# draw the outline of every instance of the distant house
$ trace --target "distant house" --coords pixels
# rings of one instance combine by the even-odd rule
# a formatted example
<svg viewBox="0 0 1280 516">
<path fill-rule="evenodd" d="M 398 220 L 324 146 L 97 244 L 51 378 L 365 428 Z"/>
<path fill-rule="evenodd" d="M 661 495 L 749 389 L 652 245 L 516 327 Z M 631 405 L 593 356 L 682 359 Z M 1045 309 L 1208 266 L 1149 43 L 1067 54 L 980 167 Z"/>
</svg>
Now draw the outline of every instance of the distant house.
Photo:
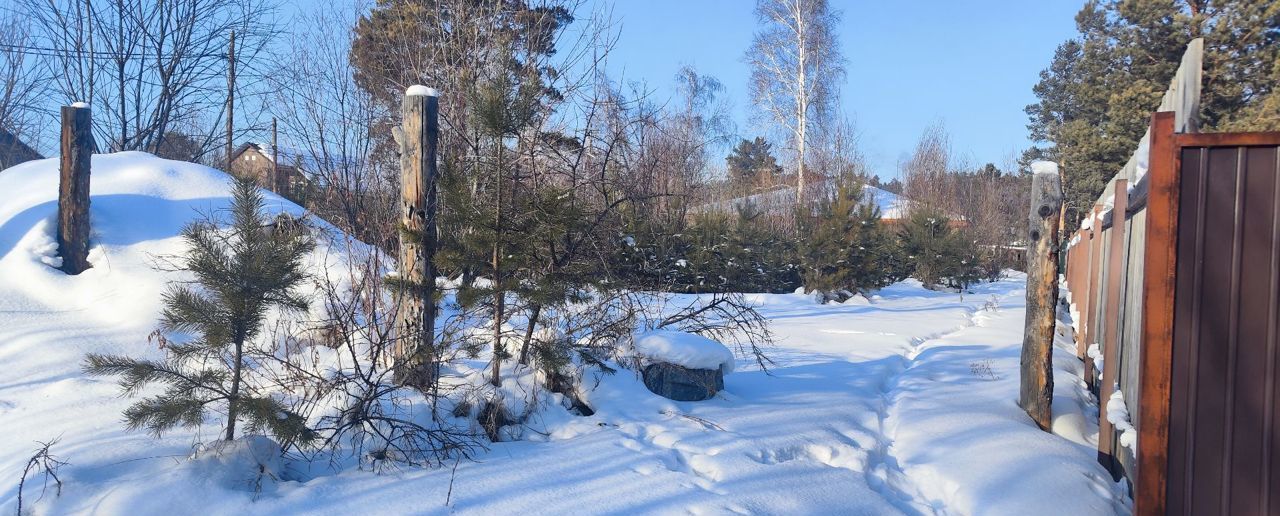
<svg viewBox="0 0 1280 516">
<path fill-rule="evenodd" d="M 277 152 L 270 145 L 259 145 L 255 143 L 243 143 L 232 153 L 230 172 L 236 176 L 253 180 L 262 187 L 272 191 L 288 199 L 300 203 L 307 190 L 309 182 L 302 166 L 304 162 L 300 154 L 285 151 Z M 276 165 L 276 178 L 272 180 L 273 165 Z"/>
<path fill-rule="evenodd" d="M 23 142 L 15 135 L 4 129 L 0 129 L 0 171 L 28 161 L 43 159 L 42 155 Z"/>
</svg>

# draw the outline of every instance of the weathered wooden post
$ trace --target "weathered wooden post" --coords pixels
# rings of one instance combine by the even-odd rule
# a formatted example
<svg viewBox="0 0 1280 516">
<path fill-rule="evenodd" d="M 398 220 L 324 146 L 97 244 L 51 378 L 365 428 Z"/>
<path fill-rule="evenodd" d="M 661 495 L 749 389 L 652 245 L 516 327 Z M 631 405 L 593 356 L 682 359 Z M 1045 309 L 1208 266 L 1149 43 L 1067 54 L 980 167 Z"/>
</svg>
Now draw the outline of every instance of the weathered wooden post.
<svg viewBox="0 0 1280 516">
<path fill-rule="evenodd" d="M 61 151 L 57 241 L 62 262 L 61 269 L 69 274 L 78 274 L 89 268 L 88 258 L 90 227 L 90 182 L 92 145 L 91 112 L 88 104 L 78 102 L 70 106 L 62 106 L 61 111 L 62 121 L 60 143 Z"/>
<path fill-rule="evenodd" d="M 437 203 L 438 94 L 434 89 L 416 85 L 407 89 L 402 105 L 402 127 L 399 136 L 401 150 L 402 214 L 400 237 L 399 267 L 401 288 L 397 325 L 397 377 L 412 386 L 427 387 L 434 383 L 436 376 L 436 359 L 434 347 L 434 325 L 436 312 L 434 255 L 437 245 L 436 213 Z"/>
<path fill-rule="evenodd" d="M 278 162 L 281 156 L 278 144 L 277 120 L 274 116 L 272 119 L 271 163 L 269 182 L 272 191 L 286 198 L 291 198 L 291 196 L 286 194 L 284 188 L 282 188 L 278 172 Z"/>
<path fill-rule="evenodd" d="M 1062 193 L 1056 164 L 1051 162 L 1032 163 L 1033 175 L 1029 221 L 1029 244 L 1027 260 L 1026 312 L 1024 338 L 1021 356 L 1021 381 L 1019 405 L 1028 413 L 1041 429 L 1048 430 L 1052 422 L 1053 369 L 1052 355 L 1058 293 L 1057 270 L 1059 248 L 1058 219 L 1062 202 Z"/>
</svg>

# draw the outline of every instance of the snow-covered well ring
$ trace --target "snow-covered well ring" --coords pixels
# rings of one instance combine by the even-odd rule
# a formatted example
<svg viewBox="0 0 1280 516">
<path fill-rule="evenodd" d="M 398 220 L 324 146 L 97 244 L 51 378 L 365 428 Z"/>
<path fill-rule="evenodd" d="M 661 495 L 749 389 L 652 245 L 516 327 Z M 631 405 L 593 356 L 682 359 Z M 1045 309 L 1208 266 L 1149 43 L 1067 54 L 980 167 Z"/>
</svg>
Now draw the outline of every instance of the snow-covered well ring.
<svg viewBox="0 0 1280 516">
<path fill-rule="evenodd" d="M 735 359 L 731 351 L 723 344 L 699 335 L 679 331 L 655 330 L 636 335 L 633 348 L 640 359 L 645 386 L 651 391 L 661 396 L 678 401 L 697 401 L 709 399 L 724 388 L 724 375 L 733 371 Z"/>
</svg>

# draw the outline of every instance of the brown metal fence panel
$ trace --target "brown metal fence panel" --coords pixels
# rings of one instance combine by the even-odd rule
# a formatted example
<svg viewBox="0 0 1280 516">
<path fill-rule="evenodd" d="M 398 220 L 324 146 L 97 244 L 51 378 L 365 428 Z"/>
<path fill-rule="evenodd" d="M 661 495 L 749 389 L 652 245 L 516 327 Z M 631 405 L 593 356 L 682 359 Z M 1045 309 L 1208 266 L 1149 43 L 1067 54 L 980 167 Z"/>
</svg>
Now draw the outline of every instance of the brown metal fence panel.
<svg viewBox="0 0 1280 516">
<path fill-rule="evenodd" d="M 1170 411 L 1169 420 L 1167 514 L 1280 514 L 1280 437 L 1277 420 L 1277 322 L 1280 318 L 1280 214 L 1277 145 L 1182 147 L 1181 156 L 1180 195 Z"/>
</svg>

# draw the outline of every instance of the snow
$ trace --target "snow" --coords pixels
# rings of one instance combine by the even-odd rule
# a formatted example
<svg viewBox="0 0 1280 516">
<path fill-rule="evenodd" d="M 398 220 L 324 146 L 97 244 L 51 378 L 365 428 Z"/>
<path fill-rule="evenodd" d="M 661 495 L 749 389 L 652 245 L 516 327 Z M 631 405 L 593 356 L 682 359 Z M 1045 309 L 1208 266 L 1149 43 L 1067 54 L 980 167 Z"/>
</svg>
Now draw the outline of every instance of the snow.
<svg viewBox="0 0 1280 516">
<path fill-rule="evenodd" d="M 1150 129 L 1148 129 L 1140 140 L 1137 148 L 1134 153 L 1136 161 L 1133 180 L 1129 186 L 1130 189 L 1134 188 L 1146 175 L 1149 169 L 1150 151 Z"/>
<path fill-rule="evenodd" d="M 1100 372 L 1105 370 L 1104 355 L 1098 343 L 1093 343 L 1087 348 L 1086 355 L 1093 359 L 1095 367 Z"/>
<path fill-rule="evenodd" d="M 692 213 L 724 212 L 733 213 L 744 205 L 749 204 L 766 211 L 790 210 L 795 204 L 795 187 L 781 186 L 763 192 L 741 197 L 699 205 L 692 208 Z M 905 197 L 871 185 L 863 185 L 863 201 L 878 206 L 882 220 L 902 220 L 907 218 L 911 205 L 911 200 Z M 961 218 L 957 215 L 952 218 Z"/>
<path fill-rule="evenodd" d="M 879 207 L 881 218 L 887 220 L 902 220 L 907 218 L 910 208 L 910 202 L 906 197 L 869 185 L 864 185 L 863 189 L 864 201 Z"/>
<path fill-rule="evenodd" d="M 1114 426 L 1115 430 L 1121 433 L 1119 441 L 1122 446 L 1128 448 L 1136 454 L 1137 450 L 1137 432 L 1131 421 L 1129 412 L 1125 403 L 1122 390 L 1117 386 L 1106 404 L 1106 418 Z"/>
<path fill-rule="evenodd" d="M 1048 161 L 1033 161 L 1030 166 L 1033 174 L 1036 173 L 1050 173 L 1057 174 L 1059 171 L 1059 167 L 1056 162 Z"/>
<path fill-rule="evenodd" d="M 84 109 L 90 108 L 90 104 L 89 104 L 85 102 L 74 102 L 71 106 L 71 107 L 76 108 L 86 108 Z"/>
<path fill-rule="evenodd" d="M 639 355 L 652 362 L 663 362 L 681 366 L 690 369 L 706 369 L 711 370 L 720 369 L 725 373 L 733 373 L 735 358 L 733 353 L 723 344 L 696 334 L 666 330 L 653 330 L 636 336 L 634 340 L 634 348 Z"/>
<path fill-rule="evenodd" d="M 412 85 L 406 89 L 406 96 L 423 96 L 438 97 L 439 93 L 436 89 L 421 85 Z"/>
<path fill-rule="evenodd" d="M 1016 405 L 1026 277 L 1015 273 L 965 294 L 933 292 L 911 279 L 882 289 L 865 302 L 820 305 L 804 294 L 746 294 L 770 322 L 777 342 L 766 350 L 773 362 L 765 372 L 750 356 L 733 356 L 735 370 L 716 399 L 680 403 L 651 394 L 633 371 L 586 371 L 580 396 L 596 413 L 586 418 L 569 412 L 561 395 L 537 390 L 536 371 L 511 367 L 498 391 L 529 418 L 470 459 L 438 469 L 403 468 L 378 474 L 344 461 L 308 462 L 297 456 L 270 459 L 274 443 L 250 437 L 213 449 L 221 427 L 216 416 L 199 428 L 172 431 L 159 439 L 123 428 L 121 413 L 133 400 L 121 398 L 114 379 L 83 376 L 79 363 L 89 351 L 158 358 L 164 355 L 146 337 L 155 328 L 164 284 L 182 276 L 154 269 L 159 259 L 183 250 L 178 231 L 188 220 L 229 205 L 227 177 L 216 170 L 135 152 L 93 156 L 91 269 L 73 277 L 53 268 L 58 159 L 29 162 L 0 173 L 0 367 L 0 476 L 14 480 L 40 440 L 62 437 L 50 451 L 70 464 L 62 469 L 63 493 L 32 502 L 35 514 L 331 514 L 376 512 L 390 514 L 629 513 L 898 514 L 1121 514 L 1129 512 L 1125 495 L 1096 460 L 1096 403 L 1087 392 L 1071 342 L 1070 321 L 1062 322 L 1054 351 L 1054 433 L 1041 432 Z M 487 355 L 459 362 L 455 372 L 482 384 Z M 15 512 L 16 481 L 0 485 L 0 513 Z M 310 266 L 326 267 L 345 251 L 320 246 Z M 269 194 L 270 210 L 301 215 L 303 209 Z"/>
<path fill-rule="evenodd" d="M 258 493 L 274 491 L 280 479 L 284 476 L 281 457 L 281 447 L 270 438 L 258 435 L 249 435 L 230 441 L 219 441 L 199 446 L 182 468 L 194 481 L 225 489 Z"/>
</svg>

